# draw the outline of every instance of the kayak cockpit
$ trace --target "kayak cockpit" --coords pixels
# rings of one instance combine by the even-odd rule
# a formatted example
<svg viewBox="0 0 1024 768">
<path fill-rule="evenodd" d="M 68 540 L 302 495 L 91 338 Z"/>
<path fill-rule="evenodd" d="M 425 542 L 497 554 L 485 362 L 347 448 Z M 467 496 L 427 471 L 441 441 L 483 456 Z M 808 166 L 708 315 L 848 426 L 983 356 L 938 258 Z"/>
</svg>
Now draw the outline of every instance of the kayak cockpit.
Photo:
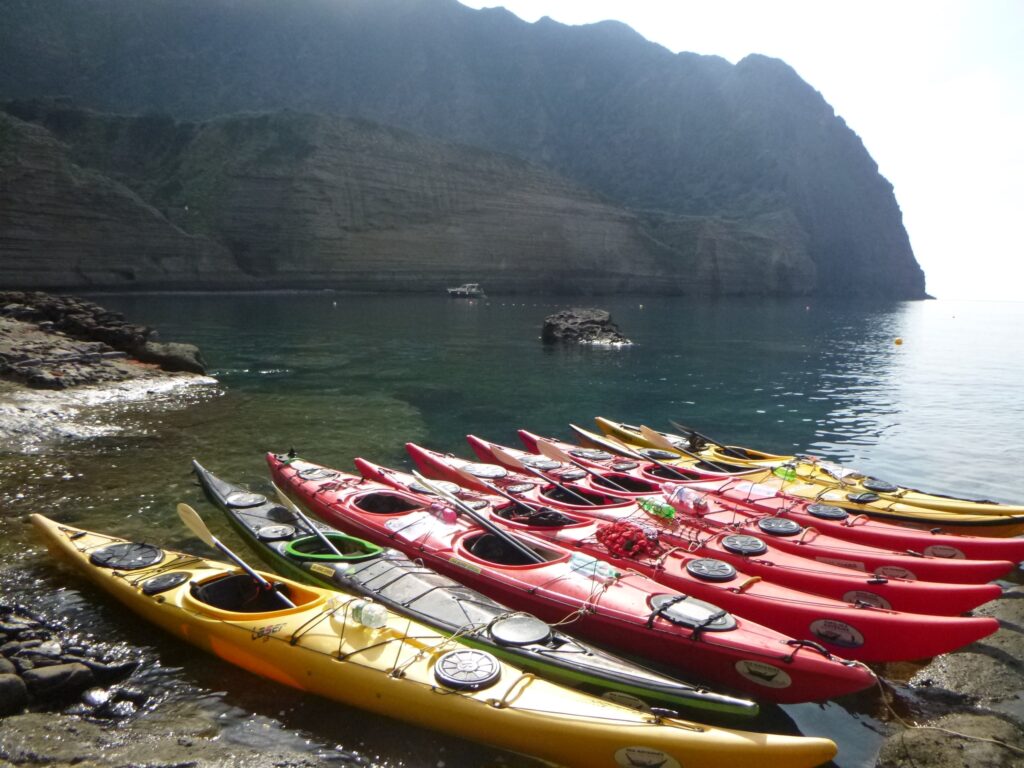
<svg viewBox="0 0 1024 768">
<path fill-rule="evenodd" d="M 384 549 L 372 543 L 340 532 L 324 532 L 325 537 L 333 547 L 333 551 L 318 535 L 305 536 L 291 540 L 284 547 L 285 554 L 293 559 L 306 562 L 359 562 L 379 557 Z"/>
<path fill-rule="evenodd" d="M 352 502 L 354 506 L 365 512 L 384 515 L 403 514 L 423 508 L 423 504 L 419 501 L 410 497 L 394 492 L 372 492 L 361 496 Z"/>
<path fill-rule="evenodd" d="M 507 567 L 543 565 L 564 558 L 564 553 L 518 539 L 518 541 L 543 559 L 540 563 L 529 560 L 525 554 L 517 549 L 506 539 L 487 532 L 469 534 L 460 541 L 461 548 L 472 557 L 483 562 Z"/>
<path fill-rule="evenodd" d="M 191 582 L 188 593 L 183 596 L 183 602 L 204 613 L 220 618 L 226 615 L 285 614 L 291 612 L 304 610 L 324 600 L 323 595 L 304 588 L 293 582 L 273 581 L 271 589 L 262 588 L 250 575 L 243 573 L 229 573 Z M 291 608 L 282 600 L 282 595 L 295 604 Z"/>
</svg>

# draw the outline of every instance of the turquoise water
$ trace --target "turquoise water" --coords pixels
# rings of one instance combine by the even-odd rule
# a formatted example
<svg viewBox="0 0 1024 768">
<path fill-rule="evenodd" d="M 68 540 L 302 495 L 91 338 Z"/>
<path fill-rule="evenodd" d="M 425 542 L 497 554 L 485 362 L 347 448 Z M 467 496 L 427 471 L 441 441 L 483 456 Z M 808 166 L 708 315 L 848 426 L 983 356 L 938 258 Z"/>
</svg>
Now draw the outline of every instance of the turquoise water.
<svg viewBox="0 0 1024 768">
<path fill-rule="evenodd" d="M 107 405 L 78 419 L 117 426 L 117 430 L 84 439 L 6 446 L 0 456 L 0 552 L 8 561 L 8 581 L 20 596 L 65 585 L 68 578 L 41 564 L 22 516 L 40 510 L 72 523 L 202 552 L 180 526 L 172 506 L 183 499 L 200 508 L 226 541 L 236 541 L 204 502 L 187 473 L 193 456 L 226 477 L 257 485 L 265 481 L 262 453 L 295 447 L 306 458 L 347 469 L 359 454 L 380 463 L 406 465 L 402 445 L 408 439 L 442 450 L 467 453 L 463 437 L 467 432 L 514 445 L 516 427 L 567 438 L 569 421 L 590 427 L 595 414 L 667 429 L 672 418 L 716 437 L 776 452 L 810 451 L 853 464 L 876 475 L 930 489 L 1012 502 L 1024 500 L 1024 337 L 1024 304 L 927 302 L 845 306 L 815 301 L 599 300 L 636 345 L 619 349 L 545 347 L 538 341 L 543 318 L 566 303 L 450 300 L 444 297 L 382 297 L 326 294 L 102 296 L 99 303 L 159 328 L 163 339 L 196 342 L 221 385 L 179 394 L 153 394 L 144 405 Z M 316 748 L 340 744 L 389 765 L 436 766 L 441 753 L 450 765 L 517 765 L 515 759 L 420 731 L 396 744 L 394 727 L 357 712 L 339 711 L 263 684 L 130 624 L 93 592 L 64 591 L 64 605 L 88 631 L 134 645 L 179 670 L 160 679 L 170 700 L 189 698 L 196 689 L 212 694 L 210 711 L 230 736 L 248 744 L 258 739 L 252 717 L 275 738 L 298 732 Z M 839 766 L 871 766 L 878 737 L 871 736 L 877 702 L 867 695 L 843 706 L 806 706 L 768 713 L 769 727 L 828 735 L 841 743 Z"/>
</svg>

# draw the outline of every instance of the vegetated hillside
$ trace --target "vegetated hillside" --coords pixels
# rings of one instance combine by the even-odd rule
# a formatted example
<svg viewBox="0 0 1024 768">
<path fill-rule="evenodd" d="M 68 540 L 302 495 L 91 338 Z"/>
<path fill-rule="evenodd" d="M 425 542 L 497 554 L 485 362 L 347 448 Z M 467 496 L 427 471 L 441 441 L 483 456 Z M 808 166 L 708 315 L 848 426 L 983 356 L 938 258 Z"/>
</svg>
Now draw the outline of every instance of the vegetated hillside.
<svg viewBox="0 0 1024 768">
<path fill-rule="evenodd" d="M 279 287 L 438 291 L 453 282 L 479 281 L 495 292 L 609 293 L 622 291 L 703 294 L 717 292 L 744 294 L 810 289 L 814 268 L 795 222 L 766 215 L 757 221 L 678 216 L 642 217 L 599 198 L 571 181 L 512 156 L 430 139 L 364 121 L 289 112 L 240 115 L 193 124 L 155 115 L 132 117 L 107 115 L 39 102 L 7 103 L 0 154 L 0 251 L 18 256 L 0 261 L 0 282 L 35 287 L 113 286 L 250 288 Z"/>
<path fill-rule="evenodd" d="M 763 222 L 782 222 L 787 234 L 795 224 L 814 264 L 812 290 L 822 293 L 918 298 L 924 296 L 924 277 L 913 256 L 893 193 L 859 140 L 817 92 L 781 61 L 753 55 L 734 66 L 719 58 L 669 52 L 614 22 L 571 28 L 545 19 L 529 25 L 502 10 L 473 11 L 452 0 L 251 0 L 0 0 L 0 97 L 70 96 L 78 103 L 117 111 L 163 110 L 179 117 L 200 118 L 243 110 L 294 109 L 362 117 L 427 135 L 506 152 L 542 164 L 623 206 L 660 216 L 704 217 L 713 230 L 721 218 L 745 222 L 741 228 L 764 233 Z M 806 279 L 768 290 L 806 292 Z M 693 220 L 660 231 L 677 233 L 697 226 Z"/>
</svg>

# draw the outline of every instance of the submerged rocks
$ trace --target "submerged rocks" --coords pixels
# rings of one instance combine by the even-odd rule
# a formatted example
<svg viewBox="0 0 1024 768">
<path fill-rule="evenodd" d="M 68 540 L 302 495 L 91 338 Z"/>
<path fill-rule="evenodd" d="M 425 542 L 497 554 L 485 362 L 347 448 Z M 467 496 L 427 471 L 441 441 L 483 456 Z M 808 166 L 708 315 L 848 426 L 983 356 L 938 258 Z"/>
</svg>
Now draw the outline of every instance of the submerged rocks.
<svg viewBox="0 0 1024 768">
<path fill-rule="evenodd" d="M 572 343 L 610 346 L 619 346 L 633 344 L 630 340 L 622 334 L 612 320 L 609 311 L 595 308 L 569 308 L 545 317 L 541 338 L 544 344 Z"/>
<path fill-rule="evenodd" d="M 23 383 L 35 389 L 64 389 L 73 386 L 125 380 L 140 375 L 145 369 L 138 361 L 154 364 L 169 372 L 205 373 L 205 364 L 197 347 L 189 344 L 156 342 L 156 330 L 151 327 L 129 323 L 120 313 L 111 312 L 92 302 L 70 296 L 55 296 L 39 292 L 0 292 L 0 377 Z"/>
<path fill-rule="evenodd" d="M 70 705 L 75 713 L 100 718 L 121 718 L 131 715 L 145 699 L 130 689 L 123 689 L 119 684 L 138 667 L 134 662 L 107 662 L 98 650 L 62 642 L 55 631 L 26 613 L 8 606 L 0 606 L 3 619 L 0 623 L 0 717 L 18 714 L 27 710 L 45 710 L 62 709 Z"/>
</svg>

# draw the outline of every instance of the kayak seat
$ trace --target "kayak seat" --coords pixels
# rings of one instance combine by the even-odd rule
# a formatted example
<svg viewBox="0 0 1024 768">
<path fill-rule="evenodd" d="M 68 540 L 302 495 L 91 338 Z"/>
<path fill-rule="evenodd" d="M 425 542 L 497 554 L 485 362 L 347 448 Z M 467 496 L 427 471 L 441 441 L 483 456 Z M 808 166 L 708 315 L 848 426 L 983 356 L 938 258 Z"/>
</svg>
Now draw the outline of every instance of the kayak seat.
<svg viewBox="0 0 1024 768">
<path fill-rule="evenodd" d="M 358 508 L 366 512 L 377 514 L 399 514 L 422 508 L 423 505 L 418 502 L 394 493 L 369 493 L 357 499 L 353 504 Z"/>
<path fill-rule="evenodd" d="M 594 483 L 611 489 L 625 490 L 630 492 L 645 493 L 660 493 L 660 488 L 655 483 L 627 475 L 619 475 L 617 474 L 612 477 L 594 477 Z"/>
<path fill-rule="evenodd" d="M 203 583 L 195 582 L 191 583 L 190 594 L 197 600 L 218 609 L 236 612 L 257 613 L 279 610 L 283 607 L 280 599 L 273 592 L 281 592 L 287 596 L 290 592 L 282 582 L 273 582 L 273 591 L 263 589 L 247 574 L 229 574 Z"/>
<path fill-rule="evenodd" d="M 547 507 L 532 509 L 528 512 L 515 505 L 509 505 L 496 511 L 497 515 L 510 521 L 525 525 L 541 527 L 561 527 L 576 524 L 578 520 L 563 513 Z"/>
<path fill-rule="evenodd" d="M 531 562 L 525 555 L 517 550 L 504 540 L 490 533 L 484 533 L 471 539 L 467 539 L 465 543 L 466 549 L 479 559 L 502 565 L 514 566 L 531 564 Z"/>
</svg>

